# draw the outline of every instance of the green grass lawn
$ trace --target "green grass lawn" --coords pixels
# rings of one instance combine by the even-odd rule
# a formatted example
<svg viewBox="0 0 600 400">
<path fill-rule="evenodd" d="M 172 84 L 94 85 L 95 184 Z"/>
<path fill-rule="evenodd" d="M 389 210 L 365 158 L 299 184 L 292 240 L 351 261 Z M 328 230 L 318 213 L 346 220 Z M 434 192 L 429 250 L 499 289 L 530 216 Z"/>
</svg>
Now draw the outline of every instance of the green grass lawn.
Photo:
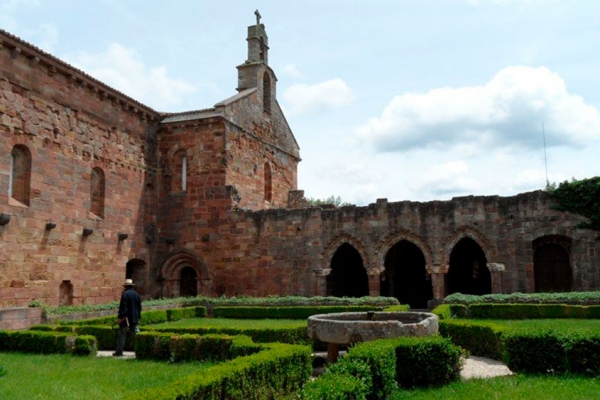
<svg viewBox="0 0 600 400">
<path fill-rule="evenodd" d="M 67 355 L 39 355 L 15 353 L 0 353 L 0 364 L 6 368 L 7 374 L 0 378 L 0 399 L 48 399 L 75 400 L 118 399 L 140 389 L 163 385 L 189 374 L 199 372 L 213 364 L 205 363 L 191 363 L 171 364 L 147 361 L 128 360 L 99 357 L 78 357 Z"/>
<path fill-rule="evenodd" d="M 592 378 L 572 377 L 558 377 L 526 376 L 519 375 L 510 377 L 500 377 L 488 379 L 476 379 L 454 383 L 438 388 L 433 388 L 413 390 L 397 390 L 388 400 L 432 400 L 436 399 L 453 400 L 526 400 L 581 400 L 596 399 L 600 397 L 600 380 Z"/>
<path fill-rule="evenodd" d="M 275 319 L 263 319 L 259 320 L 241 319 L 213 318 L 191 318 L 189 319 L 184 319 L 172 322 L 168 322 L 146 326 L 150 328 L 188 328 L 196 327 L 211 328 L 225 328 L 248 329 L 273 328 L 290 328 L 303 327 L 307 326 L 307 320 Z"/>
</svg>

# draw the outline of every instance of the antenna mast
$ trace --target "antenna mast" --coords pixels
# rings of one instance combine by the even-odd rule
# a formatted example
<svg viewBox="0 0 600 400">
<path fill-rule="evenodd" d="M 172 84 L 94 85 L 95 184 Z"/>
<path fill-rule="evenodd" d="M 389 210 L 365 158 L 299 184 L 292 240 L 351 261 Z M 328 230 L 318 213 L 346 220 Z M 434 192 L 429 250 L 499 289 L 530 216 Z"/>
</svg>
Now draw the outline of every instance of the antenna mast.
<svg viewBox="0 0 600 400">
<path fill-rule="evenodd" d="M 547 158 L 546 145 L 545 131 L 544 122 L 542 121 L 543 136 L 544 154 L 545 165 L 546 181 L 546 187 L 550 186 L 549 185 L 548 172 Z"/>
</svg>

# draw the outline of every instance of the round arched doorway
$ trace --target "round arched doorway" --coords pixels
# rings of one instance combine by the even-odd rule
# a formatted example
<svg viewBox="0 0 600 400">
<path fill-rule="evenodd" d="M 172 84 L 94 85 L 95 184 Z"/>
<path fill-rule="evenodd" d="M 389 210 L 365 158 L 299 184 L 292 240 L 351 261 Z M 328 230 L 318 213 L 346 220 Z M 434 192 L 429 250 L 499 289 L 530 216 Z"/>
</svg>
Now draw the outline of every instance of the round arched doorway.
<svg viewBox="0 0 600 400">
<path fill-rule="evenodd" d="M 197 296 L 198 292 L 198 276 L 196 270 L 190 266 L 186 266 L 180 270 L 180 296 L 185 297 L 193 297 Z"/>
<path fill-rule="evenodd" d="M 487 265 L 487 259 L 484 252 L 477 242 L 470 238 L 466 237 L 458 242 L 454 247 L 450 255 L 449 270 L 447 276 L 447 294 L 457 293 L 479 295 L 487 294 L 491 293 L 491 275 Z"/>
<path fill-rule="evenodd" d="M 337 249 L 332 258 L 331 263 L 331 271 L 326 280 L 327 292 L 327 296 L 348 297 L 361 297 L 369 295 L 368 276 L 360 253 L 350 244 L 344 243 Z"/>
</svg>

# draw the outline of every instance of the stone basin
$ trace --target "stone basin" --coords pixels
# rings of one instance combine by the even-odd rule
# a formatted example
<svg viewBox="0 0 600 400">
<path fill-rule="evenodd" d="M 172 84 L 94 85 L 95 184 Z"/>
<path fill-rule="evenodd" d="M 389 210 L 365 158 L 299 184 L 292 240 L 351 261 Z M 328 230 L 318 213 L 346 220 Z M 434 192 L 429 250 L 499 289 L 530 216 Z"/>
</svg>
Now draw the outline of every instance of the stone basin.
<svg viewBox="0 0 600 400">
<path fill-rule="evenodd" d="M 432 335 L 438 333 L 438 317 L 432 313 L 422 312 L 370 312 L 357 312 L 322 314 L 312 316 L 308 318 L 308 334 L 310 338 L 322 341 L 328 344 L 328 362 L 334 362 L 337 358 L 340 345 L 345 345 L 385 338 L 404 337 L 420 337 Z"/>
</svg>

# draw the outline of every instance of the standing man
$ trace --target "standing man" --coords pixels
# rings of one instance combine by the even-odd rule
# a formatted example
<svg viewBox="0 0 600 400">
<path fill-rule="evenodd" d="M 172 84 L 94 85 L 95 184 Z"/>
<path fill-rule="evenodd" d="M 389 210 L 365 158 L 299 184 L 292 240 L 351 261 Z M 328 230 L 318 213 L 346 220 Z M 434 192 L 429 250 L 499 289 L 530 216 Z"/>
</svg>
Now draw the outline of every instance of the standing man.
<svg viewBox="0 0 600 400">
<path fill-rule="evenodd" d="M 122 293 L 119 306 L 117 321 L 119 325 L 119 333 L 116 352 L 113 353 L 113 356 L 123 356 L 123 350 L 127 335 L 127 331 L 130 330 L 134 335 L 139 333 L 138 323 L 141 318 L 142 305 L 141 304 L 141 299 L 137 292 L 133 289 L 134 285 L 132 279 L 126 279 L 123 285 L 125 289 Z"/>
</svg>

